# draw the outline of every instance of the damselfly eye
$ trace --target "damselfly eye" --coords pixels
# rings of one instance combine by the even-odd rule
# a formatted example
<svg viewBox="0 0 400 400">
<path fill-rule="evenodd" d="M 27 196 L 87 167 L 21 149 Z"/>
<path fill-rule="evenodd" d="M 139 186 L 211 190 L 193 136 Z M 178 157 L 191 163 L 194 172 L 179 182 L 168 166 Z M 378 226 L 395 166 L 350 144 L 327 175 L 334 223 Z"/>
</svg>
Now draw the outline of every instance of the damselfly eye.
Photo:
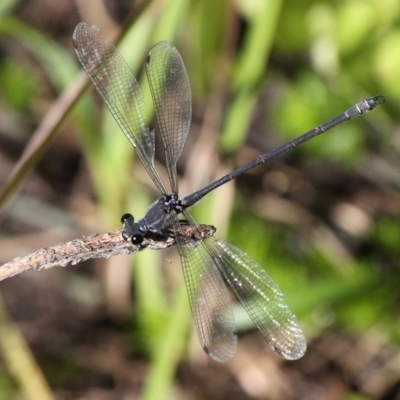
<svg viewBox="0 0 400 400">
<path fill-rule="evenodd" d="M 130 220 L 131 218 L 132 222 L 134 222 L 134 218 L 131 214 L 127 213 L 125 213 L 121 218 L 121 223 L 126 223 L 129 218 Z"/>
<path fill-rule="evenodd" d="M 131 235 L 131 240 L 132 244 L 137 245 L 142 243 L 143 241 L 143 235 L 133 235 L 132 237 Z"/>
</svg>

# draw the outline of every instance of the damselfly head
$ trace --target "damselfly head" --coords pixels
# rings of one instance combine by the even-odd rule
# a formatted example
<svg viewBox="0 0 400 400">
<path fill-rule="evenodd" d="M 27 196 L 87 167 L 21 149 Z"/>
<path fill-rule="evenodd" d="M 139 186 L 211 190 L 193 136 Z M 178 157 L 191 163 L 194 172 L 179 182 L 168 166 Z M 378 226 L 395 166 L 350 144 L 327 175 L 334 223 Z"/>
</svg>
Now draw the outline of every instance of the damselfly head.
<svg viewBox="0 0 400 400">
<path fill-rule="evenodd" d="M 138 224 L 134 222 L 134 218 L 131 214 L 127 213 L 121 217 L 121 221 L 123 224 L 123 228 L 122 235 L 124 239 L 124 240 L 133 242 L 132 243 L 132 244 L 137 245 L 142 243 L 144 238 L 144 236 L 140 231 Z"/>
</svg>

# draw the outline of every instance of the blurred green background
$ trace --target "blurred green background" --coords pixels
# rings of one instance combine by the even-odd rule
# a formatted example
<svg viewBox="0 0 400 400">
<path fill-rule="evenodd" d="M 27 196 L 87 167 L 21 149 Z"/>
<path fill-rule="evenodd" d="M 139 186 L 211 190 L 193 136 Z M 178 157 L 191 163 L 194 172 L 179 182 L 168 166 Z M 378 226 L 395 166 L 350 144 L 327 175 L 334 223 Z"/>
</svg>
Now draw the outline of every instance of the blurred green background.
<svg viewBox="0 0 400 400">
<path fill-rule="evenodd" d="M 158 194 L 135 156 L 134 151 L 90 86 L 84 94 L 80 67 L 71 44 L 72 31 L 80 20 L 100 26 L 106 38 L 124 28 L 120 48 L 145 92 L 149 124 L 153 113 L 143 66 L 148 49 L 160 40 L 172 40 L 184 59 L 191 82 L 193 99 L 193 122 L 188 142 L 179 165 L 181 197 L 202 187 L 238 166 L 322 123 L 365 98 L 381 93 L 387 98 L 385 105 L 305 144 L 213 192 L 191 211 L 200 223 L 216 225 L 218 235 L 242 249 L 263 265 L 285 293 L 287 303 L 300 321 L 310 348 L 300 361 L 284 362 L 275 356 L 249 322 L 241 306 L 237 306 L 236 322 L 240 336 L 238 354 L 233 362 L 221 365 L 207 360 L 192 329 L 190 312 L 176 249 L 84 263 L 72 267 L 29 273 L 1 282 L 3 305 L 0 315 L 0 399 L 120 399 L 124 398 L 157 399 L 396 399 L 400 397 L 400 269 L 400 161 L 400 131 L 398 126 L 400 103 L 400 2 L 395 0 L 307 1 L 254 0 L 218 1 L 129 1 L 5 0 L 0 7 L 0 186 L 3 190 L 0 232 L 0 258 L 1 264 L 39 248 L 84 235 L 118 229 L 120 216 L 127 211 L 140 218 Z M 156 166 L 166 177 L 159 145 Z M 32 149 L 26 162 L 17 164 L 24 150 Z"/>
</svg>

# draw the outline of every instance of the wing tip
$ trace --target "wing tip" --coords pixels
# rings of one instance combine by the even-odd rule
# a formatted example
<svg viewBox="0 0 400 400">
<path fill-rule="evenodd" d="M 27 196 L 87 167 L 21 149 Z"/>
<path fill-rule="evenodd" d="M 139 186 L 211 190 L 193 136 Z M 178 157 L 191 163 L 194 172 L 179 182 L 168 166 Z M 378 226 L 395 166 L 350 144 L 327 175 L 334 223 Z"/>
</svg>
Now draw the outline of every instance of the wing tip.
<svg viewBox="0 0 400 400">
<path fill-rule="evenodd" d="M 95 25 L 90 25 L 83 21 L 79 23 L 78 23 L 74 30 L 72 37 L 74 42 L 78 37 L 79 35 L 80 37 L 84 31 L 86 35 L 89 31 L 92 34 L 100 34 L 101 30 L 99 26 Z"/>
<path fill-rule="evenodd" d="M 285 349 L 284 349 L 272 346 L 273 349 L 276 354 L 287 360 L 291 360 L 292 361 L 297 360 L 303 357 L 305 354 L 307 350 L 307 345 L 304 337 L 303 336 L 296 345 L 297 346 Z"/>
</svg>

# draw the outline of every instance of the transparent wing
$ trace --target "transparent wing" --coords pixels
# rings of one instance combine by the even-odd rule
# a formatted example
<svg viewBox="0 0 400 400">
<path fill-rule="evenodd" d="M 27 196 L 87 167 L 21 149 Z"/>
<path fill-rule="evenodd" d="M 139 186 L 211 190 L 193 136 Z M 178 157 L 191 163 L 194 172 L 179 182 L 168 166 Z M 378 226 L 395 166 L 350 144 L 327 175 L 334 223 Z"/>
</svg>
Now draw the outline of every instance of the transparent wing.
<svg viewBox="0 0 400 400">
<path fill-rule="evenodd" d="M 181 154 L 185 144 L 190 127 L 192 107 L 191 100 L 191 92 L 189 79 L 182 59 L 176 48 L 172 47 L 169 42 L 163 41 L 154 46 L 149 53 L 149 56 L 147 60 L 146 69 L 154 105 L 158 124 L 165 151 L 167 168 L 172 191 L 174 193 L 178 193 L 178 186 L 176 168 L 176 164 Z"/>
<path fill-rule="evenodd" d="M 304 356 L 306 349 L 306 341 L 296 318 L 285 303 L 283 294 L 279 287 L 262 267 L 246 253 L 230 244 L 211 236 L 203 242 L 210 253 L 219 255 L 213 258 L 224 278 L 228 283 L 265 339 L 272 347 L 276 353 L 288 360 L 294 360 Z"/>
<path fill-rule="evenodd" d="M 82 22 L 75 29 L 73 36 L 73 44 L 77 55 L 83 67 L 123 132 L 136 149 L 137 154 L 156 186 L 165 195 L 166 189 L 154 166 L 155 144 L 155 138 L 154 131 L 150 131 L 146 126 L 143 114 L 144 106 L 144 98 L 139 86 L 128 65 L 114 45 L 101 39 L 99 26 L 90 26 Z"/>
<path fill-rule="evenodd" d="M 205 247 L 201 245 L 202 241 L 198 241 L 197 245 L 188 246 L 188 240 L 179 237 L 183 234 L 180 227 L 180 223 L 176 217 L 174 224 L 174 232 L 179 232 L 176 236 L 178 249 L 181 257 L 182 267 L 192 313 L 197 333 L 201 344 L 206 353 L 213 359 L 217 361 L 229 361 L 235 356 L 237 347 L 237 338 L 235 334 L 235 324 L 233 311 L 229 293 L 219 270 Z M 192 226 L 198 226 L 189 213 L 185 212 L 186 217 L 190 216 L 190 222 Z M 201 236 L 200 227 L 198 227 L 200 238 Z"/>
</svg>

